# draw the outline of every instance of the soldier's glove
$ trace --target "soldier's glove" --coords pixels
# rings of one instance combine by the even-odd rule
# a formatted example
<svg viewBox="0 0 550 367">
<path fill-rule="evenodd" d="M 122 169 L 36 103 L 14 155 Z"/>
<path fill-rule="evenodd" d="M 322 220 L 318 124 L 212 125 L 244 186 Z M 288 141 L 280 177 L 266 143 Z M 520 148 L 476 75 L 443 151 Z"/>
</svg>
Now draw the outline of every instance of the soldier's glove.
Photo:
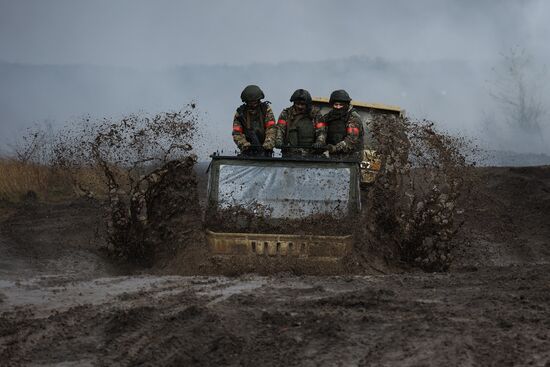
<svg viewBox="0 0 550 367">
<path fill-rule="evenodd" d="M 242 152 L 249 150 L 251 147 L 251 143 L 247 141 L 247 142 L 242 143 L 240 147 L 241 151 L 244 151 Z"/>
<path fill-rule="evenodd" d="M 329 144 L 330 145 L 326 145 L 326 149 L 329 153 L 333 153 L 337 152 L 337 146 Z"/>
<path fill-rule="evenodd" d="M 262 146 L 263 148 L 264 149 L 270 151 L 268 150 L 273 150 L 273 149 L 275 146 L 274 142 L 270 140 L 269 141 L 265 141 Z"/>
<path fill-rule="evenodd" d="M 321 142 L 317 142 L 313 143 L 312 147 L 315 149 L 321 149 L 325 148 L 325 143 Z"/>
<path fill-rule="evenodd" d="M 335 149 L 335 151 L 345 151 L 347 146 L 347 145 L 346 141 L 341 141 L 334 147 Z"/>
</svg>

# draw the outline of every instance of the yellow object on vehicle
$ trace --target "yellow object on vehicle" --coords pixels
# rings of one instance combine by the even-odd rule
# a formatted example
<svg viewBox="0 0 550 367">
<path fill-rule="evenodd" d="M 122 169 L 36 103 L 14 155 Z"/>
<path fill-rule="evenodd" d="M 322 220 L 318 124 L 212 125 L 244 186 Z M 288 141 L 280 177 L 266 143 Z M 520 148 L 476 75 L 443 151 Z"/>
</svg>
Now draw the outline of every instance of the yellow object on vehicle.
<svg viewBox="0 0 550 367">
<path fill-rule="evenodd" d="M 360 165 L 361 177 L 361 185 L 366 185 L 370 184 L 374 182 L 381 168 L 381 160 L 378 156 L 374 150 L 363 150 L 362 152 Z"/>
</svg>

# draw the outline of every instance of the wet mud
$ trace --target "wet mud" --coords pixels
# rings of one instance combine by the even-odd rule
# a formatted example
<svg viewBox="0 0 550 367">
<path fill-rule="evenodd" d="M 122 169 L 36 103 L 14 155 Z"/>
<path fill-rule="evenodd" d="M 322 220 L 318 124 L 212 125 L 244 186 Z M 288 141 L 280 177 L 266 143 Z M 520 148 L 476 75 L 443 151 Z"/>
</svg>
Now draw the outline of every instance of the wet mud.
<svg viewBox="0 0 550 367">
<path fill-rule="evenodd" d="M 102 206 L 90 201 L 53 205 L 34 204 L 26 207 L 4 207 L 0 235 L 2 262 L 0 285 L 0 358 L 5 365 L 225 365 L 349 365 L 370 366 L 393 365 L 545 365 L 550 362 L 550 243 L 550 167 L 525 168 L 474 168 L 475 189 L 461 198 L 471 206 L 464 214 L 464 224 L 454 239 L 452 264 L 446 273 L 429 273 L 405 266 L 390 269 L 381 261 L 361 274 L 332 276 L 306 276 L 286 271 L 264 276 L 253 274 L 232 276 L 180 276 L 174 259 L 150 268 L 124 266 L 102 250 L 105 242 L 100 230 Z"/>
<path fill-rule="evenodd" d="M 365 196 L 366 210 L 363 211 L 362 226 L 366 228 L 365 236 L 378 242 L 374 246 L 383 244 L 387 252 L 385 256 L 388 261 L 398 260 L 428 271 L 446 271 L 453 262 L 451 254 L 454 244 L 453 239 L 459 230 L 462 223 L 461 215 L 465 209 L 460 200 L 463 196 L 467 196 L 473 185 L 471 173 L 472 164 L 467 162 L 465 155 L 472 147 L 466 139 L 450 136 L 437 130 L 434 123 L 429 121 L 416 121 L 395 117 L 380 116 L 373 120 L 371 127 L 382 162 L 382 169 L 376 180 Z"/>
<path fill-rule="evenodd" d="M 52 146 L 51 165 L 72 174 L 75 186 L 86 198 L 102 203 L 104 220 L 106 225 L 105 236 L 111 254 L 133 264 L 151 267 L 163 253 L 171 249 L 184 236 L 191 240 L 191 230 L 186 229 L 190 222 L 194 224 L 201 215 L 194 167 L 196 160 L 191 142 L 201 134 L 197 131 L 197 117 L 194 111 L 195 105 L 191 103 L 187 110 L 158 114 L 154 116 L 131 114 L 118 121 L 108 119 L 92 122 L 87 119 L 58 133 Z M 91 183 L 80 179 L 79 174 L 86 166 L 95 170 L 102 194 L 93 191 Z"/>
</svg>

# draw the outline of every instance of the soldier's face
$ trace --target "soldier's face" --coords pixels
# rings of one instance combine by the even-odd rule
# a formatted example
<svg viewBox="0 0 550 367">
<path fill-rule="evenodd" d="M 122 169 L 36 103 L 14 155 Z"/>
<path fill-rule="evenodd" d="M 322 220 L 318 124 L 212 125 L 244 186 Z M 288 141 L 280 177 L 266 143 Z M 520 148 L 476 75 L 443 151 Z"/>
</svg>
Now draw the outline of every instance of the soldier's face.
<svg viewBox="0 0 550 367">
<path fill-rule="evenodd" d="M 255 100 L 257 101 L 251 101 L 247 102 L 247 108 L 252 110 L 257 108 L 259 106 L 260 102 L 260 100 Z"/>
<path fill-rule="evenodd" d="M 336 102 L 333 104 L 333 108 L 337 110 L 341 110 L 342 108 L 346 107 L 347 104 L 343 102 Z"/>
<path fill-rule="evenodd" d="M 306 103 L 303 101 L 295 101 L 294 104 L 295 110 L 298 112 L 302 112 L 306 110 Z"/>
</svg>

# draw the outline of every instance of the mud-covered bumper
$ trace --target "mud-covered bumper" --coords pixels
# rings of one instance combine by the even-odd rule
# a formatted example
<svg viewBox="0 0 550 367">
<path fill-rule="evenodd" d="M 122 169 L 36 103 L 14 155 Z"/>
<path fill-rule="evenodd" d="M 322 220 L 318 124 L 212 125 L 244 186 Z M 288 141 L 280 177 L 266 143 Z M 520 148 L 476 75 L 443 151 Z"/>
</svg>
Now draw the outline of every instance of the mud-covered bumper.
<svg viewBox="0 0 550 367">
<path fill-rule="evenodd" d="M 214 232 L 207 230 L 206 234 L 207 240 L 211 250 L 214 255 L 244 256 L 283 257 L 291 257 L 318 260 L 339 260 L 351 252 L 353 244 L 353 239 L 351 235 L 339 236 L 301 235 L 277 234 L 235 233 L 226 233 Z"/>
</svg>

